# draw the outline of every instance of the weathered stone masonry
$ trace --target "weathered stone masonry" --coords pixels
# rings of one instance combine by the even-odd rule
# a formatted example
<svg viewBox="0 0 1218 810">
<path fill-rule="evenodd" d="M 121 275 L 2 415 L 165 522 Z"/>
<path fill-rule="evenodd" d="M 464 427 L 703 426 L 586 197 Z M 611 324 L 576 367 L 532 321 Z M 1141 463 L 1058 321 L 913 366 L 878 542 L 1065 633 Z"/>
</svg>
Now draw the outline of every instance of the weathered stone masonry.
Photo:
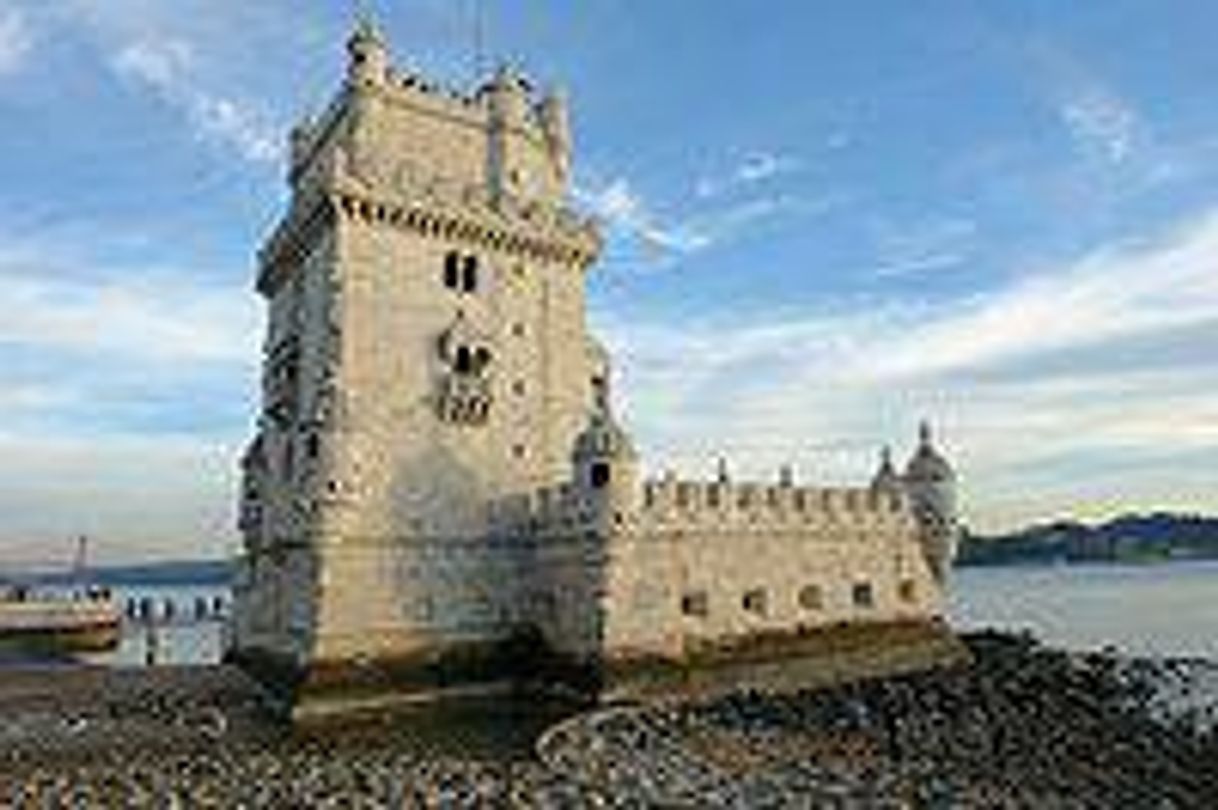
<svg viewBox="0 0 1218 810">
<path fill-rule="evenodd" d="M 452 94 L 391 67 L 380 33 L 365 23 L 350 38 L 347 80 L 327 111 L 291 133 L 290 209 L 259 254 L 258 290 L 269 303 L 259 428 L 244 457 L 240 523 L 245 545 L 233 623 L 233 655 L 263 670 L 309 677 L 380 667 L 423 685 L 460 674 L 445 662 L 495 662 L 496 650 L 509 649 L 522 668 L 519 642 L 578 669 L 649 658 L 680 661 L 738 638 L 798 633 L 839 623 L 926 620 L 939 616 L 955 535 L 954 475 L 925 432 L 904 475 L 887 458 L 869 487 L 835 489 L 728 481 L 638 481 L 638 461 L 628 436 L 611 415 L 609 358 L 585 324 L 584 277 L 601 249 L 597 225 L 566 208 L 572 146 L 564 99 L 554 93 L 538 99 L 525 79 L 504 68 L 472 95 Z"/>
</svg>

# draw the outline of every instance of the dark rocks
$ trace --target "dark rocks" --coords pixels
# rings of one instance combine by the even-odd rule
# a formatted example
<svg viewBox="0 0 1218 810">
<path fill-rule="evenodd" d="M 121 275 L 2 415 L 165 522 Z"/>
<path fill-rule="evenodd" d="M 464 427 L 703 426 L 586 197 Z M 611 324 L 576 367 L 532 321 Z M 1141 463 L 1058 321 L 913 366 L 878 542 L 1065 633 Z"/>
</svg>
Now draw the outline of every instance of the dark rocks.
<svg viewBox="0 0 1218 810">
<path fill-rule="evenodd" d="M 452 747 L 411 719 L 391 720 L 366 730 L 342 728 L 310 736 L 292 736 L 265 718 L 255 686 L 235 670 L 213 667 L 0 676 L 0 806 L 321 807 L 575 807 L 636 808 L 663 806 L 755 808 L 1114 807 L 1218 807 L 1218 742 L 1213 721 L 1218 700 L 1218 668 L 1208 662 L 1131 661 L 1109 653 L 1076 655 L 1040 648 L 1031 638 L 987 633 L 967 638 L 975 661 L 969 666 L 780 696 L 742 692 L 698 703 L 617 707 L 571 717 L 543 734 L 535 757 L 528 750 L 507 752 L 464 742 Z"/>
</svg>

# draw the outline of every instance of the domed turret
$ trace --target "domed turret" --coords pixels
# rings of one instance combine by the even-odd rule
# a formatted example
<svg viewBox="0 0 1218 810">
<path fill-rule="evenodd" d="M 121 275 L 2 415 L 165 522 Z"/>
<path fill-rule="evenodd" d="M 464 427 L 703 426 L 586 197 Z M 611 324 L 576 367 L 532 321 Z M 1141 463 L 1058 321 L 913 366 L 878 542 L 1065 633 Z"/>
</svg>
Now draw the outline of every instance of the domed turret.
<svg viewBox="0 0 1218 810">
<path fill-rule="evenodd" d="M 955 474 L 949 463 L 934 447 L 929 423 L 923 420 L 919 429 L 919 446 L 907 465 L 905 475 L 906 481 L 935 482 L 949 482 L 955 480 Z"/>
<path fill-rule="evenodd" d="M 919 431 L 919 446 L 905 468 L 904 482 L 918 520 L 922 527 L 923 549 L 933 573 L 940 581 L 945 580 L 955 554 L 958 537 L 956 506 L 956 475 L 950 464 L 934 447 L 930 425 L 923 421 Z"/>
<path fill-rule="evenodd" d="M 595 408 L 590 412 L 588 424 L 575 439 L 572 454 L 575 486 L 591 498 L 596 508 L 607 518 L 633 509 L 638 457 L 629 435 L 616 421 L 607 408 Z"/>
</svg>

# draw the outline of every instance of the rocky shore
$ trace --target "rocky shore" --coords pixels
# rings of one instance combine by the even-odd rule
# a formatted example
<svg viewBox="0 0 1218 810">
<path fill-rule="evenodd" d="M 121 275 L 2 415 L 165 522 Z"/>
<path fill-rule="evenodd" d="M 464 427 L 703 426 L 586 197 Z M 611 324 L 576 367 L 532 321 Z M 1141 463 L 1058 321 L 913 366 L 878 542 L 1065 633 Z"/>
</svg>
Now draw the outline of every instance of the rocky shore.
<svg viewBox="0 0 1218 810">
<path fill-rule="evenodd" d="M 967 637 L 973 665 L 784 695 L 737 693 L 713 699 L 599 709 L 554 722 L 551 714 L 529 706 L 472 707 L 442 716 L 408 717 L 292 735 L 265 717 L 256 687 L 235 670 L 219 667 L 136 670 L 0 670 L 0 807 L 654 807 L 1101 807 L 1218 808 L 1218 664 L 1201 661 L 1154 662 L 1124 659 L 1112 653 L 1070 654 L 1043 648 L 1027 637 L 983 633 Z"/>
</svg>

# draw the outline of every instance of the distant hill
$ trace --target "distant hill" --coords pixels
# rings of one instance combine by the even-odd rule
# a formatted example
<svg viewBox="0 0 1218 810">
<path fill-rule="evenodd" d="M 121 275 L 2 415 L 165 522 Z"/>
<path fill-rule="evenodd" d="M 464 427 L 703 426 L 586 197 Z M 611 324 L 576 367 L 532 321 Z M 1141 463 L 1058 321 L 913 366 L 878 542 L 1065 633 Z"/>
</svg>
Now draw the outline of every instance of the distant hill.
<svg viewBox="0 0 1218 810">
<path fill-rule="evenodd" d="M 113 586 L 138 584 L 143 585 L 228 585 L 232 576 L 232 562 L 225 560 L 183 560 L 116 566 L 97 566 L 89 569 L 88 578 L 90 583 Z M 28 575 L 21 579 L 49 585 L 72 582 L 73 574 L 65 571 Z"/>
<path fill-rule="evenodd" d="M 1146 562 L 1186 558 L 1218 558 L 1218 518 L 1166 513 L 1154 513 L 1146 515 L 1126 515 L 1095 525 L 1074 521 L 1058 521 L 1032 526 L 1013 533 L 998 535 L 978 535 L 966 531 L 957 560 L 958 565 L 986 565 L 1076 562 Z"/>
</svg>

